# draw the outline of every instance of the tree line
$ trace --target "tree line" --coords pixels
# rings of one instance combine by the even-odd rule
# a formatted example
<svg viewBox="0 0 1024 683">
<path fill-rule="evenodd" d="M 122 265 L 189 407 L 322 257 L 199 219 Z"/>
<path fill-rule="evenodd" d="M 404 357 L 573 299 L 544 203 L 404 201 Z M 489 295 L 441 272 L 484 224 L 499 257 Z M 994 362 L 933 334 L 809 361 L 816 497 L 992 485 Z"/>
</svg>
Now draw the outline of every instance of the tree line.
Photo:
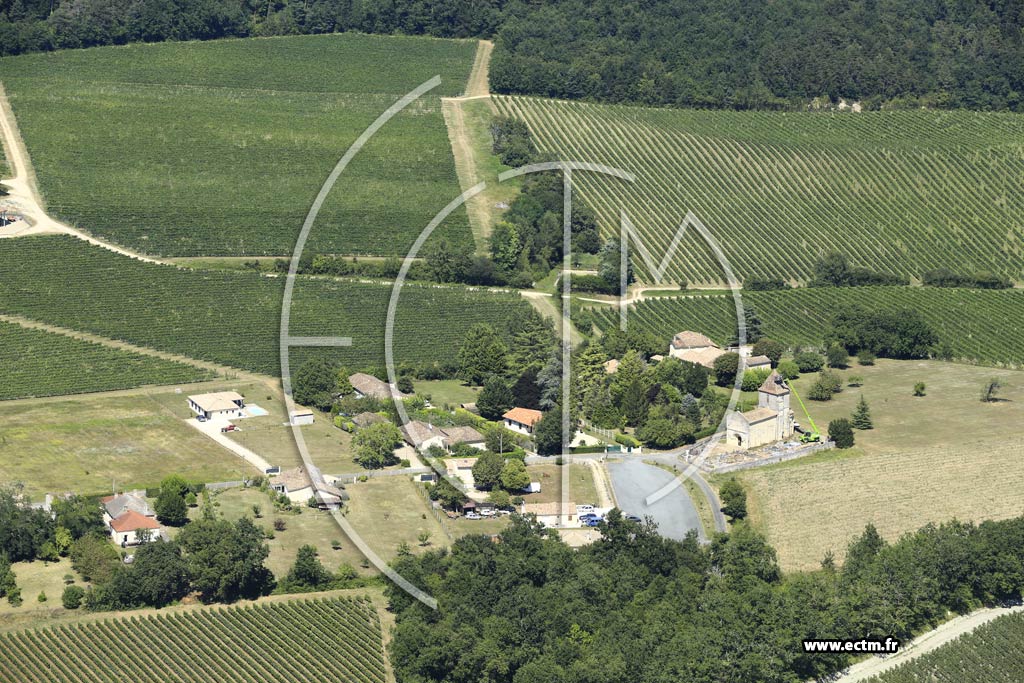
<svg viewBox="0 0 1024 683">
<path fill-rule="evenodd" d="M 440 605 L 431 611 L 393 585 L 387 589 L 391 608 L 398 616 L 390 651 L 398 680 L 513 683 L 600 683 L 674 681 L 729 683 L 795 683 L 828 676 L 850 664 L 849 655 L 804 653 L 802 639 L 909 637 L 944 620 L 950 612 L 963 613 L 981 606 L 1019 600 L 1024 582 L 1024 518 L 975 524 L 955 522 L 927 526 L 890 544 L 871 525 L 849 545 L 841 568 L 830 552 L 816 572 L 783 573 L 773 548 L 745 522 L 738 521 L 729 534 L 718 534 L 703 548 L 692 533 L 684 542 L 661 538 L 652 524 L 628 521 L 615 509 L 600 526 L 600 540 L 575 550 L 529 517 L 514 517 L 497 544 L 485 536 L 463 536 L 451 548 L 398 559 L 394 567 L 415 584 L 429 589 Z"/>
<path fill-rule="evenodd" d="M 494 37 L 496 46 L 490 71 L 491 86 L 496 92 L 654 105 L 729 108 L 792 108 L 816 101 L 858 100 L 866 108 L 926 106 L 1021 111 L 1024 105 L 1024 12 L 1019 3 L 970 0 L 815 2 L 800 0 L 750 4 L 741 0 L 663 0 L 656 3 L 624 4 L 608 0 L 549 0 L 540 4 L 523 0 L 456 3 L 421 0 L 311 0 L 304 2 L 234 0 L 3 0 L 0 4 L 0 54 L 127 43 L 355 31 L 384 34 L 428 35 L 451 38 Z"/>
</svg>

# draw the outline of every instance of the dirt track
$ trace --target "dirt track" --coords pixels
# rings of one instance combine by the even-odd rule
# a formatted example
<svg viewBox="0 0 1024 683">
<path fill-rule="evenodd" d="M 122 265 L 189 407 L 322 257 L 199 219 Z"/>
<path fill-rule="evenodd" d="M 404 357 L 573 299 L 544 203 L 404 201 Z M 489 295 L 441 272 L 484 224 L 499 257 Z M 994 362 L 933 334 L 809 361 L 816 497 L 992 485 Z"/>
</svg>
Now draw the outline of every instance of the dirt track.
<svg viewBox="0 0 1024 683">
<path fill-rule="evenodd" d="M 978 610 L 969 614 L 955 618 L 916 638 L 908 645 L 901 648 L 900 652 L 884 659 L 873 657 L 855 664 L 843 675 L 836 679 L 833 683 L 857 683 L 884 672 L 900 664 L 908 662 L 924 654 L 932 651 L 948 643 L 997 617 L 1023 610 L 1024 605 L 1011 608 L 995 608 Z"/>
<path fill-rule="evenodd" d="M 5 237 L 17 237 L 36 234 L 67 234 L 122 255 L 153 263 L 160 263 L 160 261 L 97 239 L 75 228 L 54 219 L 46 213 L 43 200 L 39 192 L 35 175 L 28 152 L 20 135 L 15 117 L 2 84 L 0 84 L 0 130 L 8 165 L 13 175 L 2 180 L 10 192 L 3 200 L 3 204 L 25 217 L 27 223 L 13 225 L 17 230 L 1 235 Z"/>
</svg>

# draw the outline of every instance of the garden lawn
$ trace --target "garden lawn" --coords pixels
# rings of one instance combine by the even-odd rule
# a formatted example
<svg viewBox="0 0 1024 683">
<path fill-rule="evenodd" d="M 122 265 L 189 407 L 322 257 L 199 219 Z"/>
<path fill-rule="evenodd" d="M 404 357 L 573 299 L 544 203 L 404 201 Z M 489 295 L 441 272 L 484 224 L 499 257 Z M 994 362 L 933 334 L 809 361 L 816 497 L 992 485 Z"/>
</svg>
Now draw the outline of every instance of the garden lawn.
<svg viewBox="0 0 1024 683">
<path fill-rule="evenodd" d="M 875 429 L 855 432 L 856 446 L 848 451 L 831 451 L 777 465 L 743 471 L 737 475 L 749 490 L 750 518 L 778 551 L 781 564 L 788 569 L 814 569 L 829 549 L 841 560 L 850 541 L 872 522 L 888 541 L 931 522 L 972 521 L 1006 518 L 1024 513 L 1024 470 L 1020 465 L 1024 452 L 1024 440 L 1014 428 L 1024 417 L 1024 373 L 945 363 L 883 360 L 873 367 L 856 367 L 840 372 L 846 382 L 853 373 L 864 376 L 863 387 L 848 388 L 828 402 L 805 401 L 823 433 L 832 418 L 849 417 L 862 392 L 871 409 Z M 979 401 L 982 384 L 989 376 L 999 376 L 1006 384 L 999 402 L 986 404 Z M 927 383 L 927 396 L 913 398 L 911 389 L 917 380 Z M 794 383 L 798 390 L 807 388 L 811 375 Z M 805 421 L 797 405 L 798 420 Z"/>
<path fill-rule="evenodd" d="M 236 480 L 253 473 L 253 469 L 236 456 L 190 427 L 152 398 L 151 393 L 166 393 L 168 398 L 185 404 L 185 392 L 178 394 L 169 389 L 151 389 L 112 395 L 94 395 L 55 400 L 36 400 L 0 403 L 0 482 L 23 482 L 31 496 L 38 500 L 46 493 L 75 492 L 89 494 L 107 493 L 114 485 L 118 490 L 158 485 L 162 478 L 171 474 L 180 474 L 192 480 L 205 482 Z"/>
</svg>

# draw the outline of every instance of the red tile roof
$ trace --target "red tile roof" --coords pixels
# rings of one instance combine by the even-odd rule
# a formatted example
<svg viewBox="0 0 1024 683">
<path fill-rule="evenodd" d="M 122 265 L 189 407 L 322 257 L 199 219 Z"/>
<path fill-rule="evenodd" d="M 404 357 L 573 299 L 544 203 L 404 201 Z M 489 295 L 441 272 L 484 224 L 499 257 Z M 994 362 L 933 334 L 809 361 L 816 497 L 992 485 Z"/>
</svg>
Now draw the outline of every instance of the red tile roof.
<svg viewBox="0 0 1024 683">
<path fill-rule="evenodd" d="M 155 519 L 140 514 L 132 510 L 129 510 L 110 522 L 111 528 L 118 532 L 124 532 L 133 531 L 139 529 L 150 529 L 155 530 L 161 528 Z"/>
<path fill-rule="evenodd" d="M 537 423 L 544 416 L 541 411 L 525 408 L 515 407 L 504 413 L 503 418 L 511 420 L 531 427 Z"/>
</svg>

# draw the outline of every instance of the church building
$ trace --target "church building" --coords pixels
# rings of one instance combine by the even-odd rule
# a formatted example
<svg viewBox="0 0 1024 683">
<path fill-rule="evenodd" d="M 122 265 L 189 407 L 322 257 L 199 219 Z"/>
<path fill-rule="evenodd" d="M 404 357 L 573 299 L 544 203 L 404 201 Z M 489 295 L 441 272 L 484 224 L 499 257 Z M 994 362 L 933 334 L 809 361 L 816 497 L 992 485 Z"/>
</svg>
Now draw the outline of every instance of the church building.
<svg viewBox="0 0 1024 683">
<path fill-rule="evenodd" d="M 790 390 L 782 377 L 774 369 L 758 390 L 758 408 L 744 412 L 735 411 L 729 417 L 727 423 L 727 444 L 732 447 L 753 448 L 788 439 L 794 432 L 794 414 L 790 407 Z"/>
</svg>

